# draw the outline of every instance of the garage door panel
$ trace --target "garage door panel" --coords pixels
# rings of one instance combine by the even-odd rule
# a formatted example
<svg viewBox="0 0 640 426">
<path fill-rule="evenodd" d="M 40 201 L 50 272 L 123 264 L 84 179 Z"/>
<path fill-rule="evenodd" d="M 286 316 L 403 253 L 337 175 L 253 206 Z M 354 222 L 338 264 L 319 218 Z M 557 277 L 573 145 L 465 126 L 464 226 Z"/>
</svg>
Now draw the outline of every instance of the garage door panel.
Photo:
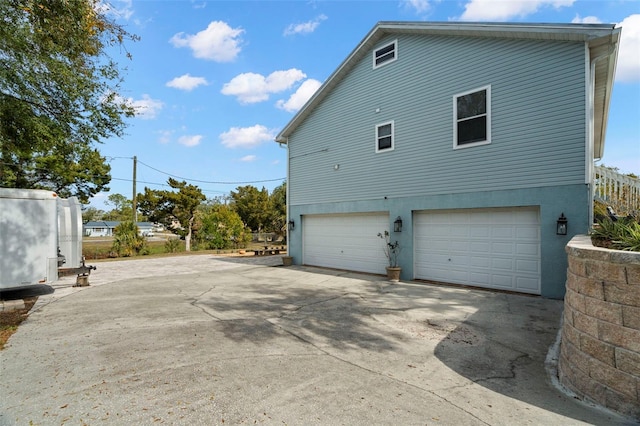
<svg viewBox="0 0 640 426">
<path fill-rule="evenodd" d="M 513 238 L 514 231 L 514 227 L 497 227 L 492 229 L 491 230 L 491 234 L 492 238 L 497 239 L 503 238 L 505 239 L 509 239 Z"/>
<path fill-rule="evenodd" d="M 517 272 L 522 272 L 536 274 L 540 272 L 539 269 L 539 263 L 534 261 L 522 260 L 518 260 L 516 264 L 517 266 Z"/>
<path fill-rule="evenodd" d="M 483 273 L 476 272 L 469 274 L 469 280 L 473 281 L 478 283 L 478 285 L 484 285 L 486 286 L 491 284 L 491 275 L 487 273 Z"/>
<path fill-rule="evenodd" d="M 491 248 L 489 242 L 483 241 L 472 241 L 468 243 L 469 244 L 463 242 L 459 243 L 458 244 L 462 246 L 463 245 L 467 247 L 470 251 L 478 253 L 485 252 L 489 252 Z"/>
<path fill-rule="evenodd" d="M 457 252 L 465 252 L 469 251 L 470 247 L 470 243 L 466 241 L 448 241 L 447 240 L 446 245 L 450 250 L 450 251 Z"/>
<path fill-rule="evenodd" d="M 388 263 L 383 251 L 383 242 L 376 234 L 389 229 L 389 219 L 388 214 L 377 213 L 373 214 L 308 215 L 303 217 L 303 263 L 309 265 L 376 273 L 384 273 L 384 267 Z"/>
<path fill-rule="evenodd" d="M 513 271 L 514 269 L 514 263 L 513 259 L 507 258 L 493 258 L 491 262 L 491 268 L 495 270 L 509 271 Z"/>
<path fill-rule="evenodd" d="M 491 286 L 503 289 L 513 289 L 514 285 L 514 278 L 510 275 L 506 275 L 492 274 Z"/>
<path fill-rule="evenodd" d="M 537 241 L 539 231 L 539 227 L 529 226 L 521 226 L 516 229 L 516 237 L 520 239 L 529 239 L 535 241 Z"/>
<path fill-rule="evenodd" d="M 476 268 L 484 268 L 489 269 L 491 264 L 492 260 L 490 257 L 486 257 L 472 256 L 470 262 L 470 264 Z"/>
<path fill-rule="evenodd" d="M 516 244 L 516 253 L 520 255 L 531 256 L 536 256 L 536 258 L 539 254 L 539 245 L 534 243 L 520 243 Z"/>
<path fill-rule="evenodd" d="M 450 235 L 455 236 L 461 236 L 466 237 L 467 235 L 472 238 L 485 238 L 491 235 L 491 229 L 487 226 L 483 225 L 481 226 L 470 226 L 466 229 L 462 229 L 458 228 Z M 468 229 L 468 231 L 465 230 Z"/>
<path fill-rule="evenodd" d="M 414 215 L 414 248 L 415 276 L 418 278 L 494 288 L 507 289 L 540 294 L 540 261 L 539 212 L 537 208 L 503 208 L 501 209 L 477 209 L 419 212 Z"/>
<path fill-rule="evenodd" d="M 529 278 L 519 277 L 516 282 L 516 290 L 530 292 L 534 293 L 535 292 L 539 293 L 539 281 L 533 278 Z"/>
</svg>

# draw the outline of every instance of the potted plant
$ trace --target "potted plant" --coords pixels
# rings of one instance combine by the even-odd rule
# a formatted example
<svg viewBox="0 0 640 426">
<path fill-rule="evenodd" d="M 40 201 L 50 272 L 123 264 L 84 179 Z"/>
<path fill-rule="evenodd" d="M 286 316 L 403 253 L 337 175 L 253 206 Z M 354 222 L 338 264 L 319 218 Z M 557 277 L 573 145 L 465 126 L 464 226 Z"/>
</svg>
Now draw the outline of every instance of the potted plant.
<svg viewBox="0 0 640 426">
<path fill-rule="evenodd" d="M 398 240 L 393 242 L 392 243 L 389 232 L 385 230 L 384 233 L 378 233 L 378 237 L 384 240 L 385 244 L 383 248 L 385 255 L 389 262 L 389 266 L 386 267 L 387 276 L 390 281 L 397 282 L 400 280 L 401 269 L 398 265 L 398 256 L 401 250 Z"/>
</svg>

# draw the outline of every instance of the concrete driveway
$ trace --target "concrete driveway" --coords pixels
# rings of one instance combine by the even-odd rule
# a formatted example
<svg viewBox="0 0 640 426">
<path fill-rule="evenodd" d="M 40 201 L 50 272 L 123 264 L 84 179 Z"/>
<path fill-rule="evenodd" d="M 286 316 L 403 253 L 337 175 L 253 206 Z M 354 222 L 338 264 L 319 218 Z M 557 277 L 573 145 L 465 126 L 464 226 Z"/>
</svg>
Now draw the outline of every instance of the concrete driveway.
<svg viewBox="0 0 640 426">
<path fill-rule="evenodd" d="M 72 288 L 72 277 L 57 283 L 54 293 L 40 297 L 30 316 L 0 354 L 0 425 L 166 424 L 290 424 L 515 425 L 626 424 L 623 418 L 582 404 L 553 387 L 544 360 L 555 341 L 563 307 L 562 302 L 533 297 L 414 283 L 391 284 L 381 277 L 303 267 L 277 267 L 281 257 L 234 258 L 193 256 L 98 263 L 87 288 Z"/>
</svg>

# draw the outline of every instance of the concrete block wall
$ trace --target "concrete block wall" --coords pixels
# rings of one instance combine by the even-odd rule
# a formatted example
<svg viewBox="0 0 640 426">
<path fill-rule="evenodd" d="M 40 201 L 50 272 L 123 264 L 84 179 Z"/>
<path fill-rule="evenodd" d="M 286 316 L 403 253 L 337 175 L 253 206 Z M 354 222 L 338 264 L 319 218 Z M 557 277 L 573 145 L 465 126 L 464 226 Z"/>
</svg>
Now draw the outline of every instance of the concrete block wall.
<svg viewBox="0 0 640 426">
<path fill-rule="evenodd" d="M 564 317 L 558 368 L 560 382 L 581 397 L 634 418 L 640 420 L 640 253 L 605 249 L 592 246 L 589 236 L 575 236 L 566 247 L 568 259 Z"/>
</svg>

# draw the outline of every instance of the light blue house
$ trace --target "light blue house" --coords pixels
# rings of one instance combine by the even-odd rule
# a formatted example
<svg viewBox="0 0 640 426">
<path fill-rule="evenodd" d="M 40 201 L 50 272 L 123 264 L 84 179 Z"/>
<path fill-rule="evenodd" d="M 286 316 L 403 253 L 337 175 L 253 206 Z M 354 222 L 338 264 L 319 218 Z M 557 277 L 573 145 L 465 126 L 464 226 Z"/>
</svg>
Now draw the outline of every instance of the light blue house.
<svg viewBox="0 0 640 426">
<path fill-rule="evenodd" d="M 83 225 L 84 235 L 88 237 L 102 237 L 113 236 L 115 228 L 122 222 L 120 221 L 89 221 Z M 156 227 L 152 222 L 137 222 L 138 230 L 141 235 L 146 236 L 153 232 Z"/>
<path fill-rule="evenodd" d="M 401 247 L 402 280 L 423 280 L 492 288 L 560 298 L 564 296 L 566 261 L 564 246 L 574 234 L 587 232 L 591 222 L 594 159 L 601 158 L 621 29 L 601 24 L 527 24 L 384 22 L 377 24 L 275 139 L 288 147 L 288 191 L 289 251 L 295 263 L 382 274 L 387 263 L 378 233 L 388 230 Z M 563 221 L 566 217 L 567 235 L 557 235 Z M 394 232 L 394 222 L 401 222 L 401 231 Z"/>
</svg>

